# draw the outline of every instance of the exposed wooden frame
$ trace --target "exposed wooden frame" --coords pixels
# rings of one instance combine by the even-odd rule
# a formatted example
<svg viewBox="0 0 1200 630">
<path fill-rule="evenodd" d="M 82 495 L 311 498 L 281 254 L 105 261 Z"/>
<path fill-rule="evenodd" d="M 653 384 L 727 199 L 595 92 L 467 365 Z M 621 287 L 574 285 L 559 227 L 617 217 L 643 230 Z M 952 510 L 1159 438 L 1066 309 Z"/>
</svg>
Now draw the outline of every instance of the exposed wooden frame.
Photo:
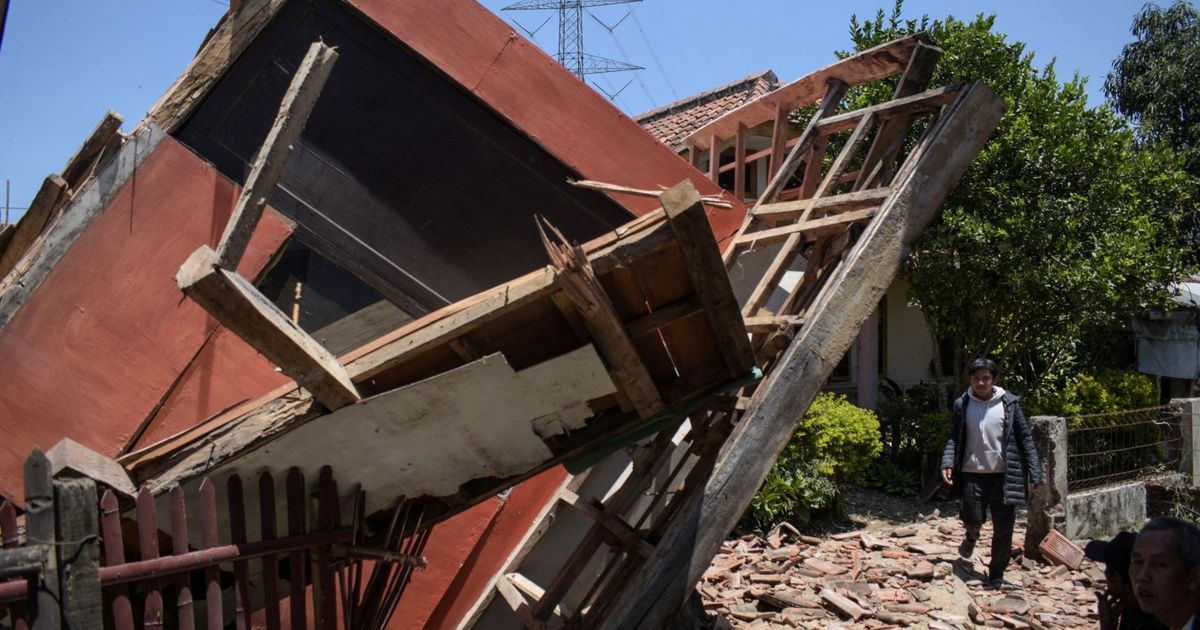
<svg viewBox="0 0 1200 630">
<path fill-rule="evenodd" d="M 751 101 L 694 131 L 684 142 L 697 144 L 701 150 L 708 148 L 707 142 L 714 135 L 720 138 L 733 138 L 739 123 L 751 128 L 774 119 L 778 120 L 777 112 L 780 107 L 790 110 L 815 102 L 824 92 L 828 79 L 836 79 L 853 86 L 900 74 L 908 66 L 913 50 L 920 44 L 929 45 L 929 37 L 923 34 L 918 34 L 892 41 L 843 59 Z"/>
<path fill-rule="evenodd" d="M 853 340 L 861 324 L 873 310 L 903 260 L 950 190 L 997 126 L 1005 108 L 1003 99 L 979 82 L 967 88 L 942 116 L 926 144 L 908 158 L 891 198 L 835 271 L 826 288 L 809 309 L 805 325 L 766 381 L 753 395 L 749 408 L 726 443 L 703 490 L 685 504 L 642 569 L 626 581 L 619 597 L 606 609 L 614 612 L 599 623 L 601 628 L 652 628 L 661 626 L 680 607 L 768 471 L 823 382 Z"/>
</svg>

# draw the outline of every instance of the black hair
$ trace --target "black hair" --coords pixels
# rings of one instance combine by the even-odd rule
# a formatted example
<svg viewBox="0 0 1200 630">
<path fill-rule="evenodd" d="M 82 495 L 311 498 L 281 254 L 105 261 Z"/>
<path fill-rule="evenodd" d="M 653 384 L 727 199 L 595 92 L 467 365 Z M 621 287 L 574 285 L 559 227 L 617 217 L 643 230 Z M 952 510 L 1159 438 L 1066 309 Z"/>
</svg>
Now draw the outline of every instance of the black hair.
<svg viewBox="0 0 1200 630">
<path fill-rule="evenodd" d="M 1141 532 L 1154 531 L 1170 531 L 1175 532 L 1179 547 L 1178 552 L 1188 570 L 1200 565 L 1200 528 L 1189 522 L 1179 518 L 1167 516 L 1160 516 L 1152 519 L 1142 528 Z"/>
<path fill-rule="evenodd" d="M 966 373 L 970 375 L 981 369 L 985 369 L 989 371 L 993 378 L 997 378 L 999 370 L 996 363 L 991 359 L 984 357 L 977 357 L 970 362 L 967 367 Z"/>
</svg>

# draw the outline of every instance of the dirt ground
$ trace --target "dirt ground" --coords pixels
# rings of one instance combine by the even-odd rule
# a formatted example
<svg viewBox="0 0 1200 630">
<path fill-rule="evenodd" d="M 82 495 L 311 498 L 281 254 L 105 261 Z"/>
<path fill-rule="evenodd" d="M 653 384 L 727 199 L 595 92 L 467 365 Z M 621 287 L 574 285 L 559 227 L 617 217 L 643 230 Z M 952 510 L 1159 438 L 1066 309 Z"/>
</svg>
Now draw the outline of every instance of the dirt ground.
<svg viewBox="0 0 1200 630">
<path fill-rule="evenodd" d="M 1004 577 L 1013 588 L 998 590 L 987 583 L 986 570 L 991 540 L 991 526 L 987 524 L 972 559 L 961 560 L 956 550 L 963 536 L 956 502 L 920 505 L 914 500 L 856 488 L 846 499 L 847 520 L 820 523 L 797 530 L 786 524 L 761 537 L 751 534 L 727 541 L 702 580 L 698 590 L 715 627 L 763 630 L 779 628 L 932 628 L 937 630 L 979 628 L 1095 628 L 1095 590 L 1103 590 L 1103 568 L 1087 560 L 1078 570 L 1048 565 L 1023 556 L 1025 518 L 1020 512 L 1013 540 L 1013 559 Z"/>
</svg>

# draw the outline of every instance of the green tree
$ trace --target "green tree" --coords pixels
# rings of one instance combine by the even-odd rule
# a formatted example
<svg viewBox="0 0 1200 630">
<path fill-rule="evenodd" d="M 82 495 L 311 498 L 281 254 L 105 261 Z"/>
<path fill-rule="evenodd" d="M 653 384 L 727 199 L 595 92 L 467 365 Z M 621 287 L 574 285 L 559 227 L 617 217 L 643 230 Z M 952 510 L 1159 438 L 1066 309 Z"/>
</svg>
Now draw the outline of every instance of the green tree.
<svg viewBox="0 0 1200 630">
<path fill-rule="evenodd" d="M 1008 383 L 1028 394 L 1061 383 L 1065 376 L 1105 365 L 1106 355 L 1084 340 L 1106 337 L 1126 329 L 1130 315 L 1163 301 L 1165 284 L 1177 277 L 1182 251 L 1172 236 L 1181 204 L 1191 190 L 1179 156 L 1163 146 L 1139 146 L 1125 121 L 1107 107 L 1088 108 L 1083 79 L 1077 75 L 1064 82 L 1056 74 L 1053 60 L 1039 70 L 1026 46 L 994 31 L 995 15 L 979 15 L 972 19 L 902 19 L 899 1 L 889 17 L 882 10 L 872 20 L 851 19 L 851 36 L 856 52 L 917 32 L 928 32 L 944 52 L 932 82 L 935 86 L 981 79 L 1005 99 L 1008 110 L 998 129 L 946 200 L 941 215 L 917 244 L 905 270 L 912 284 L 910 299 L 922 309 L 936 337 L 952 343 L 954 360 L 942 369 L 956 376 L 973 355 L 995 355 L 1008 369 Z M 889 98 L 887 85 L 852 94 L 850 105 L 855 107 Z"/>
<path fill-rule="evenodd" d="M 1104 91 L 1111 105 L 1134 124 L 1139 139 L 1144 143 L 1165 143 L 1184 156 L 1184 168 L 1194 178 L 1200 178 L 1200 14 L 1190 2 L 1177 0 L 1167 8 L 1148 3 L 1133 19 L 1131 30 L 1136 40 L 1123 48 L 1104 84 Z M 1200 199 L 1193 198 L 1182 234 L 1193 247 L 1190 263 L 1200 265 L 1200 252 L 1194 247 L 1200 244 Z"/>
</svg>

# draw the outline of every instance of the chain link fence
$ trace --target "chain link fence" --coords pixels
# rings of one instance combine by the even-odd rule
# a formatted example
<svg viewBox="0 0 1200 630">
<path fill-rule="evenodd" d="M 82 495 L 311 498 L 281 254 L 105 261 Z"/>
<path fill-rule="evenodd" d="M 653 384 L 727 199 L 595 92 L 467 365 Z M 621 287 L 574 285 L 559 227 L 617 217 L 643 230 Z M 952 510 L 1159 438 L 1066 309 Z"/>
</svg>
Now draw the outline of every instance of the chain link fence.
<svg viewBox="0 0 1200 630">
<path fill-rule="evenodd" d="M 1118 412 L 1082 415 L 1067 418 L 1068 490 L 1074 492 L 1153 476 L 1169 471 L 1178 470 L 1182 444 L 1181 423 L 1184 419 L 1184 412 L 1178 406 L 1165 406 Z"/>
</svg>

